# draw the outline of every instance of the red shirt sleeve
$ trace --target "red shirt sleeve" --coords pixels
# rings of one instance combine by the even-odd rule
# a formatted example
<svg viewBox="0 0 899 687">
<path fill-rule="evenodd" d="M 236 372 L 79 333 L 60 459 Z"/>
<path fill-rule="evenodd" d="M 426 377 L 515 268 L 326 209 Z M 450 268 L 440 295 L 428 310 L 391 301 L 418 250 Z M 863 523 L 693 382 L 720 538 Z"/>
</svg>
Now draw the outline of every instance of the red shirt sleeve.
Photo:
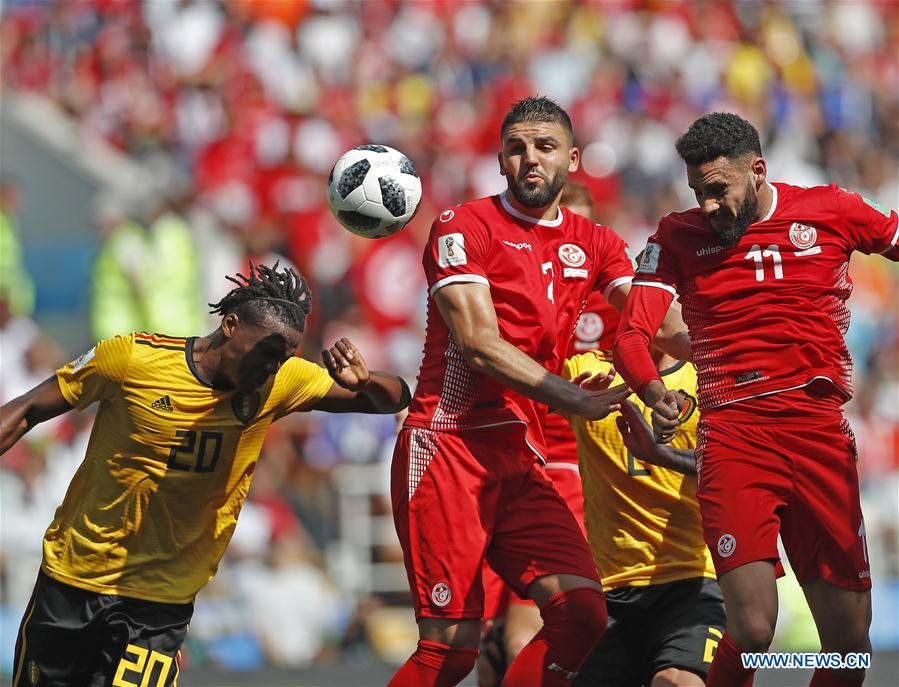
<svg viewBox="0 0 899 687">
<path fill-rule="evenodd" d="M 474 282 L 489 285 L 486 262 L 488 253 L 489 239 L 486 228 L 482 223 L 472 220 L 469 211 L 461 206 L 444 210 L 433 223 L 429 238 L 424 252 L 423 263 L 430 295 L 446 284 L 461 282 Z"/>
<path fill-rule="evenodd" d="M 598 263 L 597 278 L 594 289 L 602 293 L 604 299 L 608 299 L 609 294 L 619 285 L 631 282 L 634 274 L 634 264 L 626 243 L 614 231 L 607 227 L 599 226 L 600 236 L 597 253 L 601 257 Z"/>
<path fill-rule="evenodd" d="M 893 261 L 899 261 L 899 249 L 896 244 L 899 239 L 899 214 L 894 210 L 889 210 L 858 194 L 833 185 L 836 196 L 837 210 L 840 217 L 851 249 L 868 254 L 881 253 Z"/>
<path fill-rule="evenodd" d="M 652 380 L 661 378 L 650 354 L 651 342 L 663 322 L 674 295 L 666 289 L 635 285 L 628 295 L 613 351 L 613 357 L 615 368 L 632 389 L 641 397 L 645 388 Z"/>
</svg>

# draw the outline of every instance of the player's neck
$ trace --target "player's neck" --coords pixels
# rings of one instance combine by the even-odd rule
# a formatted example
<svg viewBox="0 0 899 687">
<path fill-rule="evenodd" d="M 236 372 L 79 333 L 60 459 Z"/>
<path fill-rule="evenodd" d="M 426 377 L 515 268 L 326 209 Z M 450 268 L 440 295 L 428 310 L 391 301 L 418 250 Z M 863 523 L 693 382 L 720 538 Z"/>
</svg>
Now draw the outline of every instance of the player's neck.
<svg viewBox="0 0 899 687">
<path fill-rule="evenodd" d="M 757 222 L 767 217 L 774 201 L 771 185 L 766 180 L 759 189 L 757 197 L 757 208 L 753 222 Z"/>
<path fill-rule="evenodd" d="M 513 209 L 522 214 L 537 220 L 554 221 L 559 217 L 559 202 L 561 194 L 550 203 L 549 205 L 537 208 L 533 208 L 525 206 L 518 201 L 512 192 L 507 190 L 504 195 L 506 201 Z"/>
<path fill-rule="evenodd" d="M 219 329 L 215 332 L 195 340 L 193 347 L 193 358 L 195 366 L 200 375 L 212 385 L 218 387 L 221 383 L 220 367 L 221 363 L 221 346 L 224 342 Z"/>
</svg>

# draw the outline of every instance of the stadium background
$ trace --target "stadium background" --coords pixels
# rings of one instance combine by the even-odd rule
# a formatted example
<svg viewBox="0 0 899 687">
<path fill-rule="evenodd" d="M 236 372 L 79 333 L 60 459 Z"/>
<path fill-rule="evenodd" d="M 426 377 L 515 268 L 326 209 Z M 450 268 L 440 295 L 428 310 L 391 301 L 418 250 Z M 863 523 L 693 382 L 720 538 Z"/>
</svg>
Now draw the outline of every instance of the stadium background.
<svg viewBox="0 0 899 687">
<path fill-rule="evenodd" d="M 395 370 L 413 381 L 421 353 L 425 291 L 419 256 L 431 220 L 443 207 L 502 189 L 495 156 L 499 122 L 510 101 L 532 93 L 550 94 L 571 112 L 584 161 L 580 178 L 595 194 L 599 218 L 639 249 L 662 214 L 694 205 L 672 143 L 698 114 L 716 109 L 743 113 L 760 129 L 772 179 L 804 184 L 837 182 L 895 209 L 899 203 L 899 3 L 886 1 L 690 2 L 640 0 L 528 2 L 263 0 L 201 1 L 131 0 L 5 1 L 0 6 L 0 145 L 2 257 L 0 272 L 0 401 L 18 395 L 101 337 L 134 328 L 200 335 L 215 327 L 204 306 L 229 288 L 222 275 L 240 270 L 247 257 L 290 260 L 311 280 L 315 305 L 302 352 L 315 360 L 322 343 L 346 334 L 359 346 L 371 366 Z M 386 496 L 393 418 L 313 415 L 289 418 L 272 429 L 232 545 L 214 581 L 200 594 L 186 649 L 184 685 L 381 685 L 414 644 L 415 630 Z M 877 666 L 868 684 L 894 684 L 899 670 L 899 321 L 894 295 L 899 282 L 895 264 L 856 254 L 850 339 L 857 396 L 847 408 L 858 437 L 863 498 L 874 583 L 874 642 Z M 83 452 L 91 417 L 72 414 L 29 435 L 0 464 L 0 664 L 7 681 L 16 629 L 39 563 L 41 537 Z M 327 171 L 344 149 L 365 142 L 387 143 L 416 162 L 425 195 L 417 217 L 400 237 L 376 243 L 353 237 L 332 220 L 324 203 Z M 776 647 L 782 650 L 815 650 L 817 641 L 799 590 L 785 581 Z M 800 675 L 768 673 L 757 684 L 804 684 Z"/>
</svg>

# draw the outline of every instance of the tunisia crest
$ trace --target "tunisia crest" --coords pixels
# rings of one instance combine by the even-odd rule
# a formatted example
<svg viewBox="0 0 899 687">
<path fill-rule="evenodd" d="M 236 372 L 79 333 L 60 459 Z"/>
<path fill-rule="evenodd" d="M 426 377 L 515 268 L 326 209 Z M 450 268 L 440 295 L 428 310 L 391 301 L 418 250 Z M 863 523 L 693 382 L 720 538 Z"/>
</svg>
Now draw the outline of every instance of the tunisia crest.
<svg viewBox="0 0 899 687">
<path fill-rule="evenodd" d="M 804 250 L 814 246 L 817 240 L 817 231 L 814 226 L 805 225 L 797 223 L 793 223 L 789 231 L 789 238 L 793 245 L 799 249 Z"/>
</svg>

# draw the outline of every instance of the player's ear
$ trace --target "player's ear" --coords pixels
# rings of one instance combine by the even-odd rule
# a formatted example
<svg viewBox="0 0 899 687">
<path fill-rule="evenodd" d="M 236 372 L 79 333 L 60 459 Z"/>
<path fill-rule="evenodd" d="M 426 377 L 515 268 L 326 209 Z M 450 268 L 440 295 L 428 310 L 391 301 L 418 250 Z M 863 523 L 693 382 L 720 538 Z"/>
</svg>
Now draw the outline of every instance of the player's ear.
<svg viewBox="0 0 899 687">
<path fill-rule="evenodd" d="M 503 153 L 504 152 L 500 151 L 497 153 L 497 157 L 499 165 L 499 171 L 502 176 L 506 176 L 506 172 L 504 168 L 503 159 Z"/>
<path fill-rule="evenodd" d="M 239 325 L 239 318 L 237 314 L 232 312 L 224 316 L 221 323 L 221 329 L 226 338 L 230 338 L 234 335 L 235 331 Z"/>
<path fill-rule="evenodd" d="M 766 162 L 763 157 L 756 157 L 751 164 L 751 169 L 757 189 L 761 184 L 765 183 L 767 167 Z"/>
<path fill-rule="evenodd" d="M 579 148 L 572 146 L 569 153 L 569 165 L 568 172 L 571 173 L 575 172 L 579 169 L 580 153 Z"/>
</svg>

